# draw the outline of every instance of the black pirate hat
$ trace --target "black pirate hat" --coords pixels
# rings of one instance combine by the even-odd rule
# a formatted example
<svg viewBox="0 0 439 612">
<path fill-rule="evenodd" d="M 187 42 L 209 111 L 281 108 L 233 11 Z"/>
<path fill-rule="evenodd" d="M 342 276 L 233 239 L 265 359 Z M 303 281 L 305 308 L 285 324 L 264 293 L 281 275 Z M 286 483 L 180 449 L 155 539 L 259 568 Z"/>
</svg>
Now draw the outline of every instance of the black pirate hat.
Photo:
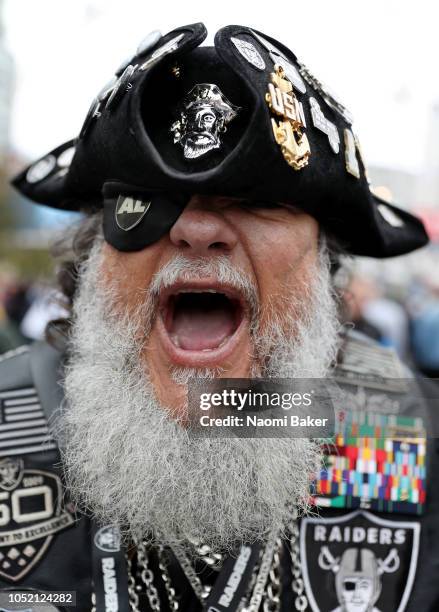
<svg viewBox="0 0 439 612">
<path fill-rule="evenodd" d="M 179 28 L 162 37 L 152 32 L 130 61 L 119 68 L 111 82 L 102 89 L 93 102 L 78 138 L 56 149 L 21 173 L 12 183 L 19 191 L 36 202 L 67 210 L 84 210 L 104 206 L 104 230 L 107 240 L 120 250 L 138 250 L 159 239 L 175 222 L 192 194 L 222 195 L 243 198 L 256 206 L 279 202 L 299 207 L 316 218 L 351 253 L 385 258 L 409 252 L 426 244 L 428 240 L 423 224 L 414 216 L 380 199 L 371 190 L 359 143 L 347 110 L 286 46 L 263 34 L 244 26 L 227 26 L 216 33 L 214 47 L 200 47 L 207 33 L 202 23 Z"/>
</svg>

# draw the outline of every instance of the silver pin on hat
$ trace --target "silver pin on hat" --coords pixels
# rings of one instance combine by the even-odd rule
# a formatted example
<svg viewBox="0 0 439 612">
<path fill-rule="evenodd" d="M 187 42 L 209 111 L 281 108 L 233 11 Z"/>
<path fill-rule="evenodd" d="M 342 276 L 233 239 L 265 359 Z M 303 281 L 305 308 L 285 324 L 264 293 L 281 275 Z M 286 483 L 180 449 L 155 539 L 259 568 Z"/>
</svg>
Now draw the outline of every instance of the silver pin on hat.
<svg viewBox="0 0 439 612">
<path fill-rule="evenodd" d="M 252 30 L 250 30 L 251 32 L 260 43 L 269 53 L 271 59 L 274 65 L 277 64 L 281 65 L 288 79 L 299 92 L 306 93 L 306 86 L 297 68 L 287 59 L 283 53 L 268 41 Z"/>
<path fill-rule="evenodd" d="M 180 41 L 184 38 L 185 34 L 181 33 L 165 43 L 165 44 L 155 50 L 151 56 L 139 69 L 143 71 L 146 70 L 155 62 L 165 55 L 170 53 L 174 51 L 178 48 Z"/>
<path fill-rule="evenodd" d="M 111 110 L 115 108 L 122 98 L 126 92 L 129 87 L 130 80 L 137 67 L 130 64 L 119 78 L 112 91 L 106 103 L 105 107 L 107 110 Z"/>
<path fill-rule="evenodd" d="M 27 172 L 26 177 L 27 182 L 31 184 L 37 183 L 48 177 L 56 166 L 56 157 L 52 154 L 50 154 L 45 157 L 41 159 L 31 166 Z"/>
<path fill-rule="evenodd" d="M 75 146 L 71 146 L 59 154 L 59 155 L 57 159 L 57 163 L 58 167 L 63 168 L 69 168 L 73 159 L 76 150 Z"/>
<path fill-rule="evenodd" d="M 303 63 L 298 61 L 300 68 L 300 73 L 309 85 L 312 87 L 321 95 L 328 106 L 337 112 L 344 118 L 346 122 L 352 125 L 353 121 L 353 117 L 349 110 L 341 103 L 333 92 L 321 81 L 315 77 L 307 67 Z"/>
<path fill-rule="evenodd" d="M 351 174 L 358 179 L 360 178 L 360 169 L 358 161 L 356 154 L 356 146 L 355 139 L 353 133 L 347 127 L 344 131 L 345 153 L 345 158 L 346 170 Z"/>
<path fill-rule="evenodd" d="M 84 122 L 81 129 L 79 136 L 80 139 L 84 138 L 90 129 L 93 122 L 95 120 L 101 115 L 101 104 L 96 97 L 92 103 L 90 107 Z"/>
<path fill-rule="evenodd" d="M 100 91 L 97 97 L 98 101 L 101 102 L 105 101 L 112 92 L 118 80 L 117 76 L 113 76 L 105 85 Z"/>
<path fill-rule="evenodd" d="M 340 137 L 337 128 L 334 123 L 333 123 L 325 117 L 317 101 L 314 97 L 310 97 L 309 99 L 311 110 L 311 114 L 314 127 L 315 127 L 327 135 L 331 147 L 334 153 L 338 154 L 340 149 Z"/>
<path fill-rule="evenodd" d="M 185 159 L 196 159 L 212 150 L 219 149 L 222 145 L 221 136 L 226 130 L 228 125 L 237 115 L 240 109 L 229 101 L 216 84 L 202 83 L 194 86 L 186 95 L 181 105 L 180 118 L 172 124 L 170 129 L 174 136 L 174 144 L 178 144 L 182 147 Z"/>
<path fill-rule="evenodd" d="M 251 42 L 241 39 L 235 37 L 231 37 L 231 40 L 238 51 L 246 60 L 249 63 L 259 70 L 264 70 L 266 66 L 263 58 L 259 52 L 256 48 Z"/>
</svg>

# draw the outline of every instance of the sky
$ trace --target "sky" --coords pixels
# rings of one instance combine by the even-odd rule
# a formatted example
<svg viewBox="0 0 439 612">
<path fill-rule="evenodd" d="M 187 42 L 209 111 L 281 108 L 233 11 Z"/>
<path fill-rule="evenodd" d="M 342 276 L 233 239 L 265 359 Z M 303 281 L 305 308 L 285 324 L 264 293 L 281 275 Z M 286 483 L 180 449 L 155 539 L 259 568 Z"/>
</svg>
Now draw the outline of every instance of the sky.
<svg viewBox="0 0 439 612">
<path fill-rule="evenodd" d="M 439 83 L 437 63 L 439 57 L 438 12 L 437 4 L 431 0 L 329 0 L 258 2 L 227 0 L 148 1 L 144 0 L 5 0 L 4 15 L 7 45 L 16 62 L 16 84 L 11 131 L 12 145 L 30 158 L 39 157 L 59 144 L 77 135 L 92 99 L 109 79 L 125 57 L 132 55 L 141 39 L 151 30 L 158 29 L 165 33 L 176 27 L 202 20 L 208 28 L 210 42 L 217 28 L 233 23 L 249 25 L 269 34 L 288 45 L 319 79 L 327 83 L 354 115 L 354 128 L 360 137 L 366 160 L 372 164 L 418 172 L 426 162 L 439 166 L 439 160 L 426 159 L 426 143 L 432 106 L 439 101 Z"/>
</svg>

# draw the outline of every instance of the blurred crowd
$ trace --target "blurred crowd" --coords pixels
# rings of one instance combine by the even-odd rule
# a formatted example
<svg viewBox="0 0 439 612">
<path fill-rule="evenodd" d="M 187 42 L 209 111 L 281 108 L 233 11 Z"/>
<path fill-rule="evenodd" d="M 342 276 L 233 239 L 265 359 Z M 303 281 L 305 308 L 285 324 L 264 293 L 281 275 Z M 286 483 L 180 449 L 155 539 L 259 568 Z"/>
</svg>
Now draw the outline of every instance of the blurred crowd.
<svg viewBox="0 0 439 612">
<path fill-rule="evenodd" d="M 66 314 L 60 303 L 58 294 L 45 283 L 37 283 L 24 280 L 11 268 L 0 269 L 0 354 L 12 350 L 36 340 L 44 338 L 46 325 L 49 321 L 60 318 Z"/>
<path fill-rule="evenodd" d="M 439 276 L 436 282 L 423 275 L 414 276 L 404 288 L 404 294 L 396 296 L 390 294 L 389 286 L 382 285 L 371 276 L 353 274 L 343 294 L 344 308 L 344 318 L 346 322 L 351 321 L 355 329 L 374 339 L 384 346 L 393 347 L 405 363 L 429 378 L 439 378 Z"/>
<path fill-rule="evenodd" d="M 439 280 L 435 283 L 431 279 L 421 276 L 414 276 L 406 287 L 402 296 L 391 295 L 388 284 L 381 285 L 372 275 L 352 273 L 342 294 L 344 322 L 382 344 L 394 348 L 403 361 L 426 376 L 439 379 Z M 59 296 L 48 284 L 25 281 L 12 269 L 2 269 L 0 273 L 0 354 L 44 337 L 46 326 L 48 322 L 65 316 Z"/>
</svg>

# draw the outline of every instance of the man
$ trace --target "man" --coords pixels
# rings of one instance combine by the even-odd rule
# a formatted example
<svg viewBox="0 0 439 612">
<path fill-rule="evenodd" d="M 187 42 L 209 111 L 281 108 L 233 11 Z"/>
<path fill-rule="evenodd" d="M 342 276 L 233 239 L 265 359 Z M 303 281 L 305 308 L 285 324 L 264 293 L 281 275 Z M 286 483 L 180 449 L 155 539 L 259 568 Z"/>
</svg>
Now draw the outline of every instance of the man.
<svg viewBox="0 0 439 612">
<path fill-rule="evenodd" d="M 382 609 L 404 609 L 410 595 L 411 605 L 433 610 L 435 591 L 412 585 L 418 557 L 420 518 L 409 515 L 415 505 L 432 521 L 432 510 L 421 496 L 417 503 L 401 500 L 405 521 L 331 509 L 327 518 L 297 518 L 310 504 L 333 505 L 320 476 L 310 499 L 309 488 L 322 459 L 319 443 L 308 437 L 192 437 L 188 394 L 192 378 L 215 379 L 323 378 L 333 374 L 336 360 L 339 380 L 360 389 L 403 375 L 395 355 L 360 338 L 341 337 L 332 278 L 341 251 L 380 257 L 400 254 L 424 245 L 427 240 L 422 224 L 409 214 L 376 198 L 372 193 L 348 112 L 284 45 L 247 27 L 229 26 L 216 33 L 215 47 L 199 47 L 207 34 L 203 24 L 191 24 L 162 36 L 152 32 L 93 102 L 78 139 L 60 147 L 31 166 L 15 180 L 15 186 L 34 201 L 87 213 L 79 228 L 58 247 L 61 285 L 72 306 L 72 318 L 49 329 L 53 349 L 43 343 L 3 361 L 1 373 L 5 432 L 13 432 L 5 450 L 3 555 L 8 565 L 0 567 L 4 588 L 76 591 L 78 610 L 124 610 L 331 610 L 338 604 L 334 583 L 329 598 L 320 583 L 318 559 L 326 540 L 340 557 L 354 532 L 357 545 L 365 540 L 378 558 L 395 546 L 405 562 L 377 604 Z M 363 496 L 351 494 L 341 509 Z M 323 521 L 348 521 L 343 529 Z M 367 507 L 379 504 L 372 491 Z"/>
</svg>

